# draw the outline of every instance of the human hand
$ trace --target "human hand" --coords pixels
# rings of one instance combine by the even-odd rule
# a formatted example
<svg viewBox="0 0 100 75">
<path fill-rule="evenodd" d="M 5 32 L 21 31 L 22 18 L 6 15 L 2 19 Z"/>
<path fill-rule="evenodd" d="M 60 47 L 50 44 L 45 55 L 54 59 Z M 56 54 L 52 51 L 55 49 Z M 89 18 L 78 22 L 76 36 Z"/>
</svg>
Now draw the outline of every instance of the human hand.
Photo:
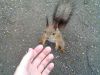
<svg viewBox="0 0 100 75">
<path fill-rule="evenodd" d="M 37 47 L 33 49 L 31 48 L 29 48 L 29 50 L 27 54 L 25 54 L 25 55 L 17 68 L 14 74 L 15 75 L 49 75 L 49 74 L 54 67 L 54 63 L 50 63 L 51 59 L 52 61 L 54 57 L 53 54 L 50 54 L 51 50 L 51 48 L 50 47 L 46 47 L 44 50 L 42 45 L 38 45 Z"/>
</svg>

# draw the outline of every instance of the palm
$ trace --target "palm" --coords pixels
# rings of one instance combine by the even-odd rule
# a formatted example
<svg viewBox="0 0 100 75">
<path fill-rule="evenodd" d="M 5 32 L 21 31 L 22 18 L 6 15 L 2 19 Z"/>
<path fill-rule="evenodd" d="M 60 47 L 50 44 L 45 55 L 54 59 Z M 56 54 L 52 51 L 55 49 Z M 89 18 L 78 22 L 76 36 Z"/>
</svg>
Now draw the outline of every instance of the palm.
<svg viewBox="0 0 100 75">
<path fill-rule="evenodd" d="M 48 75 L 52 69 L 53 69 L 54 65 L 53 63 L 49 63 L 51 64 L 47 65 L 54 57 L 53 56 L 53 54 L 50 54 L 51 50 L 51 48 L 47 47 L 43 50 L 43 46 L 41 45 L 38 46 L 33 50 L 31 47 L 28 52 L 24 57 L 21 62 L 14 75 Z"/>
</svg>

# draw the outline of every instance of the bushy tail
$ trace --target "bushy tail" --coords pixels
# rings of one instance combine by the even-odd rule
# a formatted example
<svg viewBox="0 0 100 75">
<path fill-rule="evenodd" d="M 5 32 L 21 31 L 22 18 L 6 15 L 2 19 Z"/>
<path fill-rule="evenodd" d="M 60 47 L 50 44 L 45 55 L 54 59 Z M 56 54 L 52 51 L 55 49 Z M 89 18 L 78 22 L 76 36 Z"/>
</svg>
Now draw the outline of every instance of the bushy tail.
<svg viewBox="0 0 100 75">
<path fill-rule="evenodd" d="M 70 19 L 70 18 L 72 14 L 72 9 L 70 3 L 68 3 L 60 4 L 60 2 L 56 5 L 53 15 L 53 23 L 55 28 L 57 28 L 58 26 L 59 29 L 64 28 Z"/>
</svg>

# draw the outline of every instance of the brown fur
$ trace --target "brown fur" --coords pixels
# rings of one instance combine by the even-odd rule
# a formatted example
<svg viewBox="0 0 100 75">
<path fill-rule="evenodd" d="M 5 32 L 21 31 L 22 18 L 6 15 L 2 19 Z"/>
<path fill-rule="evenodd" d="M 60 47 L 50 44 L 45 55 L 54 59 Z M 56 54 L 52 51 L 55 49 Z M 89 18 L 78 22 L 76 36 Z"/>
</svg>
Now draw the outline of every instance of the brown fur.
<svg viewBox="0 0 100 75">
<path fill-rule="evenodd" d="M 63 10 L 61 9 L 61 11 L 57 11 L 60 10 L 61 7 L 62 9 L 63 7 L 62 5 L 58 5 L 60 4 L 58 3 L 55 9 L 53 16 L 53 23 L 52 24 L 48 24 L 48 18 L 46 17 L 47 22 L 46 27 L 43 32 L 39 40 L 39 44 L 40 43 L 44 45 L 47 40 L 51 42 L 55 43 L 55 49 L 60 49 L 63 53 L 64 51 L 65 43 L 63 39 L 62 34 L 60 31 L 61 28 L 64 28 L 69 20 L 70 15 L 71 13 L 71 9 L 70 4 L 66 4 L 66 6 L 63 6 L 67 8 L 64 8 L 65 9 Z M 62 13 L 59 13 L 60 12 Z"/>
</svg>

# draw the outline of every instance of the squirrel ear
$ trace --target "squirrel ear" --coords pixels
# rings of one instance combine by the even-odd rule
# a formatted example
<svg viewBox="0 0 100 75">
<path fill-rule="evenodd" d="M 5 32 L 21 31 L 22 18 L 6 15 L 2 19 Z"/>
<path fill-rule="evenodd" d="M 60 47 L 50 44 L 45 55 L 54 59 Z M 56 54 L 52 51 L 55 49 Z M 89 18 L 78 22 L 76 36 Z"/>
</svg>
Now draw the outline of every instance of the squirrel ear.
<svg viewBox="0 0 100 75">
<path fill-rule="evenodd" d="M 48 17 L 46 15 L 46 26 L 47 28 L 49 24 L 48 23 Z"/>
</svg>

